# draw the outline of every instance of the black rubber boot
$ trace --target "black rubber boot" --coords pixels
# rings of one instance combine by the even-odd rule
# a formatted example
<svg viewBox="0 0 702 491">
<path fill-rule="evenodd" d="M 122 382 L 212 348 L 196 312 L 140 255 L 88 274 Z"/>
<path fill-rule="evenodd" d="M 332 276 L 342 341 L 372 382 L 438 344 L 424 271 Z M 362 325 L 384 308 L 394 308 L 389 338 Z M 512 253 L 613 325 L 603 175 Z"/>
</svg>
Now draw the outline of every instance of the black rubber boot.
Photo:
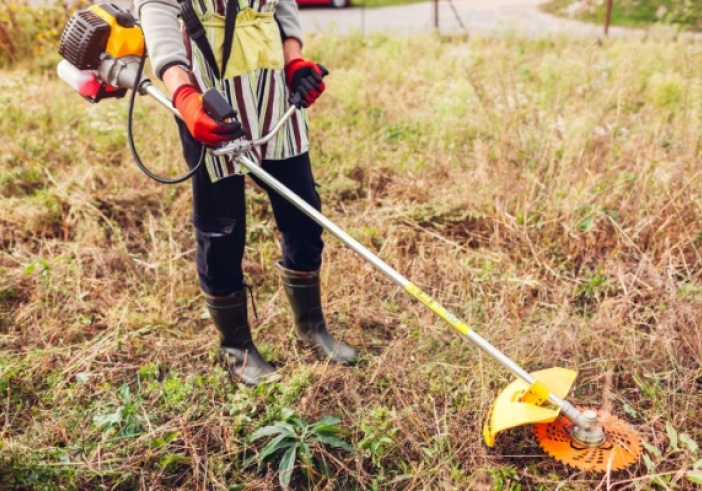
<svg viewBox="0 0 702 491">
<path fill-rule="evenodd" d="M 248 321 L 247 306 L 245 291 L 241 290 L 224 297 L 213 297 L 205 295 L 206 303 L 211 317 L 220 335 L 220 356 L 235 382 L 242 382 L 248 385 L 255 386 L 263 382 L 264 377 L 274 372 L 275 368 L 262 357 L 253 343 L 250 326 Z"/>
<path fill-rule="evenodd" d="M 327 329 L 321 304 L 321 295 L 319 270 L 311 272 L 295 271 L 287 269 L 278 264 L 286 295 L 293 310 L 297 336 L 303 342 L 314 347 L 320 357 L 339 364 L 351 365 L 356 363 L 357 359 L 355 350 L 343 342 L 333 338 Z"/>
</svg>

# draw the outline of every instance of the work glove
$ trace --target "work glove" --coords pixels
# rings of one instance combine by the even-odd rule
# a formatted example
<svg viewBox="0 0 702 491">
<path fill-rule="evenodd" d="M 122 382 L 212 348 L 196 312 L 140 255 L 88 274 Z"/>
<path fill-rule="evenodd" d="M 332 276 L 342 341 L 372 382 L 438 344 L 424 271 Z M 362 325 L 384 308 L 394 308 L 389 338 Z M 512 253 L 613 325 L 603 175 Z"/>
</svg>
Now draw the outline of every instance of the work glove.
<svg viewBox="0 0 702 491">
<path fill-rule="evenodd" d="M 192 85 L 186 84 L 181 86 L 174 92 L 172 100 L 173 107 L 179 111 L 190 133 L 194 138 L 207 146 L 214 147 L 244 136 L 245 132 L 239 122 L 232 119 L 226 122 L 214 119 L 206 113 L 203 107 L 202 94 Z"/>
<path fill-rule="evenodd" d="M 290 102 L 299 108 L 301 107 L 306 108 L 313 104 L 326 88 L 322 78 L 330 73 L 325 67 L 314 62 L 300 58 L 297 58 L 292 60 L 285 65 L 285 74 L 287 84 L 292 94 Z"/>
</svg>

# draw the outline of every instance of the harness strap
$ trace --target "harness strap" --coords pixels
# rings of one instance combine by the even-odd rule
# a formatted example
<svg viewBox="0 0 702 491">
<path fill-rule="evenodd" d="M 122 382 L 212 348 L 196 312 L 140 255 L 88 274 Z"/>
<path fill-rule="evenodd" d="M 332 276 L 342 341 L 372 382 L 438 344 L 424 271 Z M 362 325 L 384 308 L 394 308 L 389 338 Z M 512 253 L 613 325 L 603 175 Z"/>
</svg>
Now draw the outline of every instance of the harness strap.
<svg viewBox="0 0 702 491">
<path fill-rule="evenodd" d="M 238 0 L 228 0 L 227 2 L 225 14 L 225 33 L 222 57 L 222 76 L 226 72 L 226 68 L 230 57 L 235 32 L 237 15 L 240 8 Z"/>
<path fill-rule="evenodd" d="M 224 74 L 231 52 L 233 42 L 236 23 L 236 17 L 240 7 L 239 6 L 238 0 L 228 0 L 225 15 L 225 36 L 223 48 L 222 68 L 218 67 L 213 50 L 207 39 L 205 30 L 198 16 L 193 7 L 192 0 L 180 0 L 181 16 L 186 29 L 191 39 L 194 41 L 217 78 L 221 79 Z"/>
</svg>

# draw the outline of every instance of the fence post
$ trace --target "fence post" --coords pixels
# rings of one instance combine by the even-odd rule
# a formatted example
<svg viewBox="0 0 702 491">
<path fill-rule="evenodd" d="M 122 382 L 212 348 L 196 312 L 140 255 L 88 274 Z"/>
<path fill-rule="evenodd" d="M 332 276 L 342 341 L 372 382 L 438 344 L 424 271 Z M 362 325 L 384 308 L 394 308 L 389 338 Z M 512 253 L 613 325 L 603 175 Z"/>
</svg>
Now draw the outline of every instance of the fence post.
<svg viewBox="0 0 702 491">
<path fill-rule="evenodd" d="M 606 13 L 604 31 L 606 37 L 609 33 L 609 29 L 611 22 L 613 4 L 613 0 L 607 0 L 606 7 Z"/>
<path fill-rule="evenodd" d="M 434 13 L 435 29 L 437 33 L 439 30 L 439 0 L 434 0 Z"/>
</svg>

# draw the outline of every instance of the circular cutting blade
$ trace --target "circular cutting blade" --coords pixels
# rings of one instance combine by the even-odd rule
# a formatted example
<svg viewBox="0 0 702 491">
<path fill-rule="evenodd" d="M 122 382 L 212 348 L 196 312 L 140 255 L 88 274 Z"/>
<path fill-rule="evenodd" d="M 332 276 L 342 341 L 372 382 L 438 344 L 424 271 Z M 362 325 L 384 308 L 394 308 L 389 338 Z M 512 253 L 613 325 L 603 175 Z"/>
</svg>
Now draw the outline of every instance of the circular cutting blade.
<svg viewBox="0 0 702 491">
<path fill-rule="evenodd" d="M 632 426 L 615 416 L 603 411 L 596 411 L 598 418 L 598 425 L 602 427 L 606 439 L 602 444 L 596 447 L 588 447 L 577 442 L 571 434 L 574 424 L 561 414 L 554 422 L 534 425 L 534 431 L 540 445 L 549 455 L 562 462 L 575 468 L 602 472 L 623 469 L 634 463 L 638 459 L 640 452 L 640 440 Z"/>
</svg>

